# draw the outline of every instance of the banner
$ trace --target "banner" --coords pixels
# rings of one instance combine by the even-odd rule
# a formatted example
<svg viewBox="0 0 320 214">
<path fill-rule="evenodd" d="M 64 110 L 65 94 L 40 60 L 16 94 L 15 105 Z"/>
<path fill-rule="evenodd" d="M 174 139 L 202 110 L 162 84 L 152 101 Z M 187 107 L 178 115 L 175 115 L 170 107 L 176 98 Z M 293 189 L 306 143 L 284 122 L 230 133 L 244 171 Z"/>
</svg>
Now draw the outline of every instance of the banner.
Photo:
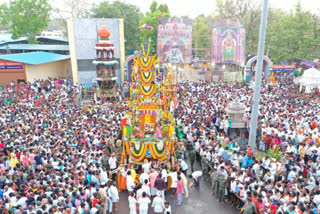
<svg viewBox="0 0 320 214">
<path fill-rule="evenodd" d="M 272 70 L 273 71 L 295 71 L 296 66 L 294 65 L 273 65 Z"/>
<path fill-rule="evenodd" d="M 157 35 L 158 33 L 157 49 L 157 53 L 159 61 L 163 63 L 191 63 L 192 53 L 192 19 L 168 18 L 164 18 L 162 17 L 158 19 L 158 28 Z"/>
<path fill-rule="evenodd" d="M 243 24 L 243 20 L 233 19 L 214 19 L 211 21 L 212 29 L 212 61 L 215 63 L 223 63 L 240 64 L 245 63 L 245 48 L 246 44 L 245 40 L 246 36 L 246 32 Z"/>
<path fill-rule="evenodd" d="M 0 62 L 0 69 L 23 69 L 23 64 L 18 62 Z"/>
</svg>

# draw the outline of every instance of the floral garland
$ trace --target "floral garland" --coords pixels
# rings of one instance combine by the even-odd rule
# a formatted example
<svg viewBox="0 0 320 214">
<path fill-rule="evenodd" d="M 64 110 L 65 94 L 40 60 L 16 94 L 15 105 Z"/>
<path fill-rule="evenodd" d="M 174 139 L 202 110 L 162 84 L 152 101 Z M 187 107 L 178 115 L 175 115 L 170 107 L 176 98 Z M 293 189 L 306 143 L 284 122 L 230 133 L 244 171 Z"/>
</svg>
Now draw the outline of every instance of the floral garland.
<svg viewBox="0 0 320 214">
<path fill-rule="evenodd" d="M 154 78 L 154 72 L 150 71 L 152 72 L 141 72 L 140 79 L 141 82 L 143 86 L 149 86 Z M 147 77 L 146 73 L 150 73 L 149 74 Z"/>
<path fill-rule="evenodd" d="M 138 162 L 142 161 L 142 160 L 145 156 L 146 151 L 148 147 L 148 145 L 146 145 L 142 143 L 141 143 L 139 151 L 137 150 L 136 149 L 134 145 L 133 148 L 133 161 Z"/>
<path fill-rule="evenodd" d="M 153 85 L 152 84 L 149 88 L 149 90 L 145 87 L 141 85 L 139 88 L 139 90 L 140 94 L 144 96 L 145 97 L 149 98 L 153 96 L 156 90 L 156 87 Z"/>
<path fill-rule="evenodd" d="M 150 144 L 150 151 L 152 155 L 152 157 L 155 159 L 159 159 L 157 160 L 162 161 L 166 159 L 166 155 L 164 147 L 162 152 L 158 151 L 158 149 L 155 142 L 155 144 L 154 144 Z"/>
<path fill-rule="evenodd" d="M 155 62 L 155 57 L 157 56 L 150 56 L 146 57 L 137 57 L 135 60 L 137 63 L 140 69 L 142 69 L 144 71 L 148 71 L 153 67 Z"/>
</svg>

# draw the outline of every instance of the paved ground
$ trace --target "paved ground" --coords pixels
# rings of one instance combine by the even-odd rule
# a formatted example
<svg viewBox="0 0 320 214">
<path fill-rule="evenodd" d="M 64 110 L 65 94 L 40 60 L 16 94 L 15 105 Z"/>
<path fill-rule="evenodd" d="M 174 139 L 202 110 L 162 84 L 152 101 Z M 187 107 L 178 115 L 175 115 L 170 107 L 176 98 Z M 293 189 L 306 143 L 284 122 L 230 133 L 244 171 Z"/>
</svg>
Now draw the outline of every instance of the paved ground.
<svg viewBox="0 0 320 214">
<path fill-rule="evenodd" d="M 193 187 L 189 188 L 189 198 L 184 200 L 183 205 L 178 207 L 175 204 L 176 198 L 170 197 L 170 193 L 166 195 L 166 199 L 170 202 L 171 206 L 173 209 L 173 214 L 207 214 L 211 213 L 218 214 L 235 214 L 240 213 L 234 208 L 233 208 L 228 204 L 222 204 L 216 201 L 216 197 L 211 195 L 211 186 L 209 183 L 202 180 L 200 185 L 200 189 L 195 188 Z M 120 195 L 119 209 L 117 214 L 125 214 L 129 213 L 128 204 L 128 196 L 127 192 L 121 192 Z M 148 214 L 154 214 L 152 208 L 149 208 Z M 196 162 L 195 166 L 196 170 L 200 168 Z"/>
<path fill-rule="evenodd" d="M 192 70 L 186 69 L 183 71 L 185 75 L 184 76 L 184 77 L 179 76 L 179 81 L 184 80 L 192 81 L 205 80 L 205 73 L 201 72 L 199 71 L 201 70 Z"/>
</svg>

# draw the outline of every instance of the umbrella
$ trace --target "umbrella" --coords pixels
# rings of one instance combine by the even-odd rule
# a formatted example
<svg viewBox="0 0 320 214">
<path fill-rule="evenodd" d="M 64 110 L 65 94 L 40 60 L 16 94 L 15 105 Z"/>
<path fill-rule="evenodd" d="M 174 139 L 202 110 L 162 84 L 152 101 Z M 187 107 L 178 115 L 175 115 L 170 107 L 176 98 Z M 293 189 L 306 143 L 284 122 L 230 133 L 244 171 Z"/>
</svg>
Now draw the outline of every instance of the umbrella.
<svg viewBox="0 0 320 214">
<path fill-rule="evenodd" d="M 145 31 L 145 40 L 147 40 L 147 30 L 153 30 L 153 27 L 150 25 L 146 23 L 141 26 L 139 28 L 140 32 L 143 28 Z"/>
<path fill-rule="evenodd" d="M 143 24 L 143 25 L 139 27 L 139 30 L 145 29 L 146 30 L 153 30 L 153 27 L 150 25 L 146 23 L 147 24 Z"/>
</svg>

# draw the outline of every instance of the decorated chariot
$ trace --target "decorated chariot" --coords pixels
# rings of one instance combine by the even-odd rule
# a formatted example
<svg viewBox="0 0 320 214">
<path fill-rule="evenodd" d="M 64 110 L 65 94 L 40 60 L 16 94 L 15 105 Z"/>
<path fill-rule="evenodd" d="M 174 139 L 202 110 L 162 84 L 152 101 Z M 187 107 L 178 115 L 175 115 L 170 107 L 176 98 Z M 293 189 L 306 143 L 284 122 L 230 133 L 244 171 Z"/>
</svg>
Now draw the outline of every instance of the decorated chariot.
<svg viewBox="0 0 320 214">
<path fill-rule="evenodd" d="M 142 165 L 147 158 L 150 161 L 157 160 L 161 164 L 172 165 L 176 165 L 175 150 L 175 141 L 174 120 L 169 110 L 174 98 L 173 96 L 167 97 L 168 93 L 172 91 L 171 86 L 168 82 L 169 75 L 165 78 L 162 72 L 157 74 L 158 62 L 156 55 L 150 56 L 150 42 L 146 41 L 141 44 L 141 51 L 135 54 L 130 92 L 129 111 L 125 113 L 122 123 L 123 131 L 123 150 L 121 158 L 121 164 L 136 165 Z"/>
</svg>

